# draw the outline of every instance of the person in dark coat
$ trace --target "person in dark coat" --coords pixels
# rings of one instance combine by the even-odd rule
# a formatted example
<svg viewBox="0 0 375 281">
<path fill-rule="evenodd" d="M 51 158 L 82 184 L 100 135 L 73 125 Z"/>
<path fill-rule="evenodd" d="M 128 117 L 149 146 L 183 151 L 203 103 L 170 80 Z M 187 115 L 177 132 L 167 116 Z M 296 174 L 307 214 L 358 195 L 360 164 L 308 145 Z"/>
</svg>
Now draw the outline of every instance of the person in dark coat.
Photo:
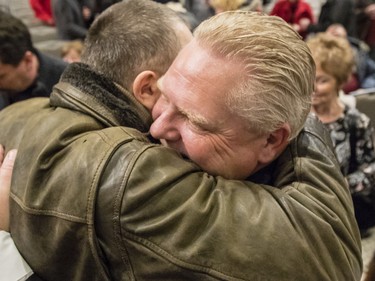
<svg viewBox="0 0 375 281">
<path fill-rule="evenodd" d="M 370 48 L 369 56 L 375 61 L 375 0 L 355 0 L 355 23 L 356 31 L 355 36 L 368 44 Z"/>
<path fill-rule="evenodd" d="M 52 13 L 51 2 L 51 0 L 29 0 L 30 6 L 32 9 L 36 18 L 37 18 L 47 25 L 54 26 L 54 21 Z"/>
<path fill-rule="evenodd" d="M 353 23 L 354 15 L 354 4 L 353 0 L 327 0 L 325 4 L 322 7 L 317 23 L 311 23 L 307 28 L 307 33 L 315 33 L 322 32 L 326 31 L 329 26 L 333 24 L 341 24 L 347 31 L 349 35 L 353 35 L 354 29 L 354 21 Z"/>
<path fill-rule="evenodd" d="M 83 40 L 87 33 L 87 22 L 91 17 L 91 13 L 89 10 L 88 6 L 84 5 L 84 3 L 78 0 L 52 0 L 52 9 L 59 38 L 63 40 L 74 40 L 79 39 Z"/>
<path fill-rule="evenodd" d="M 11 15 L 5 12 L 0 12 L 0 110 L 13 103 L 35 97 L 48 97 L 52 91 L 52 87 L 57 83 L 61 75 L 67 64 L 60 59 L 52 57 L 42 53 L 34 48 L 29 31 L 22 21 Z"/>
</svg>

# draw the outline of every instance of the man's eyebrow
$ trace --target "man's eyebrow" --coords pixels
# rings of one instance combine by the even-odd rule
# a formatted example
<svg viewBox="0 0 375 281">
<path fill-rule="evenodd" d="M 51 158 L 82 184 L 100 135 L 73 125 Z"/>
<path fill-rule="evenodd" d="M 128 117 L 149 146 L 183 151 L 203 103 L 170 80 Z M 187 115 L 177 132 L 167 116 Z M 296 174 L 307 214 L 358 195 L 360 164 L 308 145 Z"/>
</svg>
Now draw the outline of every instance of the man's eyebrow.
<svg viewBox="0 0 375 281">
<path fill-rule="evenodd" d="M 180 114 L 184 116 L 191 122 L 195 125 L 196 125 L 204 129 L 210 130 L 214 130 L 213 126 L 209 124 L 209 123 L 206 118 L 199 114 L 190 112 L 183 109 L 175 105 L 175 107 Z M 165 94 L 161 89 L 161 85 L 163 81 L 164 77 L 164 75 L 157 80 L 157 86 L 161 92 L 161 95 L 165 97 L 168 101 L 168 97 Z"/>
<path fill-rule="evenodd" d="M 183 109 L 179 107 L 176 107 L 179 112 L 183 115 L 187 117 L 189 121 L 198 126 L 203 128 L 204 129 L 212 129 L 207 119 L 201 115 L 199 114 L 190 112 Z"/>
</svg>

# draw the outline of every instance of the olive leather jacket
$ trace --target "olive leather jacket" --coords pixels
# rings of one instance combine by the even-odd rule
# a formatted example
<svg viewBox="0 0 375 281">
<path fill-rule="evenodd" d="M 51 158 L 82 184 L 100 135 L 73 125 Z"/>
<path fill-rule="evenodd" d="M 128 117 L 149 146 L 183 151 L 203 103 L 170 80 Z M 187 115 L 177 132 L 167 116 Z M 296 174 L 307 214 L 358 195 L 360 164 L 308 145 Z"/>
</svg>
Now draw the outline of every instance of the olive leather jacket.
<svg viewBox="0 0 375 281">
<path fill-rule="evenodd" d="M 227 180 L 204 173 L 195 164 L 183 159 L 177 152 L 157 144 L 150 143 L 144 134 L 150 124 L 150 117 L 128 92 L 81 64 L 71 64 L 55 87 L 50 99 L 39 98 L 17 103 L 0 112 L 0 141 L 9 149 L 16 146 L 19 150 L 11 190 L 11 233 L 19 250 L 35 272 L 43 279 L 52 281 L 99 280 L 205 280 L 349 281 L 360 280 L 362 268 L 360 238 L 347 185 L 336 162 L 327 134 L 315 118 L 310 117 L 301 133 L 262 175 L 254 176 L 259 182 Z"/>
</svg>

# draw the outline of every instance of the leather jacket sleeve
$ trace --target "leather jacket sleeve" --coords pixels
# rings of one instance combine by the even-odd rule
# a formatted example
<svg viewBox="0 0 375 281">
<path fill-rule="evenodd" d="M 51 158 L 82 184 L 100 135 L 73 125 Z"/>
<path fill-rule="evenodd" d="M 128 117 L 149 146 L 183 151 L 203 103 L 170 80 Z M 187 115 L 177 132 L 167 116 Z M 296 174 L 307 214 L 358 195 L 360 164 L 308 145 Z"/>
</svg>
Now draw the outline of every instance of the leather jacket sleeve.
<svg viewBox="0 0 375 281">
<path fill-rule="evenodd" d="M 164 147 L 132 141 L 121 146 L 113 156 L 103 176 L 97 202 L 96 229 L 102 251 L 112 278 L 116 280 L 322 280 L 360 280 L 362 268 L 360 241 L 347 184 L 340 172 L 330 146 L 325 145 L 329 140 L 321 129 L 317 130 L 314 121 L 310 120 L 305 129 L 288 147 L 278 160 L 272 186 L 253 183 L 227 180 L 201 172 L 197 166 L 182 159 L 176 152 Z"/>
</svg>

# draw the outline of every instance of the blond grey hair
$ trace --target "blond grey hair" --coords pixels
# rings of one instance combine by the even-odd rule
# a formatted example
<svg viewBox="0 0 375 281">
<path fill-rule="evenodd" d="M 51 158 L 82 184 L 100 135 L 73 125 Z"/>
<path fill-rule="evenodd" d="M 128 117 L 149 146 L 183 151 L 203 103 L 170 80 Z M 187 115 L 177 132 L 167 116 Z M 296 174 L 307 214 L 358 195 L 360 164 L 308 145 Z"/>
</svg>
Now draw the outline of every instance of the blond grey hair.
<svg viewBox="0 0 375 281">
<path fill-rule="evenodd" d="M 307 40 L 307 44 L 311 51 L 316 64 L 320 66 L 325 72 L 333 76 L 336 80 L 338 86 L 342 85 L 347 81 L 353 70 L 355 63 L 353 51 L 347 39 L 334 36 L 334 35 L 326 33 L 319 33 L 312 37 Z"/>
<path fill-rule="evenodd" d="M 88 32 L 85 42 L 85 47 L 81 61 L 89 65 L 95 70 L 113 81 L 127 88 L 129 87 L 137 75 L 142 71 L 147 70 L 151 70 L 160 74 L 164 74 L 182 47 L 181 42 L 177 33 L 178 24 L 184 24 L 178 15 L 172 10 L 163 5 L 150 0 L 125 0 L 113 5 L 103 12 L 93 23 Z"/>
<path fill-rule="evenodd" d="M 315 65 L 308 47 L 298 34 L 286 23 L 280 18 L 254 12 L 235 11 L 222 13 L 202 23 L 194 32 L 195 37 L 200 46 L 209 50 L 214 54 L 229 60 L 238 61 L 239 67 L 243 67 L 244 71 L 242 82 L 226 95 L 226 102 L 231 111 L 246 120 L 248 128 L 260 134 L 271 133 L 285 123 L 289 124 L 291 130 L 290 139 L 294 138 L 303 127 L 309 112 L 315 77 Z"/>
<path fill-rule="evenodd" d="M 239 9 L 245 2 L 245 0 L 210 0 L 209 2 L 210 6 L 214 8 L 215 9 L 220 9 L 224 11 L 231 11 Z"/>
</svg>

